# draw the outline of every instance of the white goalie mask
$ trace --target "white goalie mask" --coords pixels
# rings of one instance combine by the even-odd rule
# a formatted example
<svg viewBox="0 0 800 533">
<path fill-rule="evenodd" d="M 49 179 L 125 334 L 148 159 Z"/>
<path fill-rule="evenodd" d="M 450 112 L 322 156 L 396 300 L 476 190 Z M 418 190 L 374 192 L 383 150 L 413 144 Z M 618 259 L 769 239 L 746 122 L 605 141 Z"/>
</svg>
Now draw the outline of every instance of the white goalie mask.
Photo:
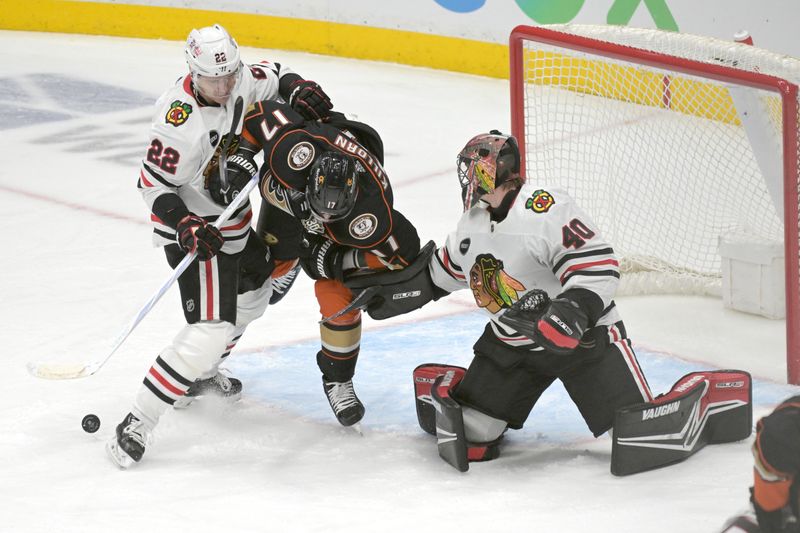
<svg viewBox="0 0 800 533">
<path fill-rule="evenodd" d="M 238 44 L 221 25 L 216 24 L 212 26 L 192 30 L 188 37 L 184 51 L 186 60 L 196 89 L 206 99 L 224 105 L 236 86 L 240 75 L 242 66 Z"/>
</svg>

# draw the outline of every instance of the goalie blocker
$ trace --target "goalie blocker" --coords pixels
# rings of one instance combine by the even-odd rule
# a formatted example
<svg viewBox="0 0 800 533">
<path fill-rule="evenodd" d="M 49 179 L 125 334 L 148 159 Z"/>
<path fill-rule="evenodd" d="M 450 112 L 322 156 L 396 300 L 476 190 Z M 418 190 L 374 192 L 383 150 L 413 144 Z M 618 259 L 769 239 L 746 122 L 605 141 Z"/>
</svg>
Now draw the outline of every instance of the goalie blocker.
<svg viewBox="0 0 800 533">
<path fill-rule="evenodd" d="M 611 468 L 612 474 L 622 476 L 641 472 L 665 466 L 685 460 L 708 444 L 733 442 L 749 437 L 752 430 L 752 396 L 750 375 L 746 372 L 735 370 L 722 370 L 690 373 L 681 378 L 668 393 L 660 396 L 652 402 L 638 404 L 617 410 L 614 417 Z"/>
<path fill-rule="evenodd" d="M 467 370 L 462 367 L 434 364 L 424 364 L 415 368 L 413 373 L 417 416 L 420 427 L 428 433 L 437 437 L 437 446 L 440 457 L 459 471 L 466 472 L 469 468 L 469 462 L 478 462 L 494 459 L 499 456 L 499 439 L 488 443 L 471 443 L 466 440 L 463 418 L 460 404 L 450 397 L 450 390 L 460 382 Z"/>
<path fill-rule="evenodd" d="M 364 308 L 370 317 L 376 320 L 382 320 L 413 311 L 442 296 L 441 289 L 433 285 L 428 270 L 429 261 L 436 250 L 434 241 L 429 241 L 420 251 L 412 263 L 403 269 L 386 271 L 363 275 L 353 275 L 345 280 L 345 285 L 353 291 L 360 291 L 358 298 L 363 294 L 370 296 L 367 302 L 358 302 L 351 306 Z M 348 311 L 353 307 L 349 307 L 342 311 Z"/>
</svg>

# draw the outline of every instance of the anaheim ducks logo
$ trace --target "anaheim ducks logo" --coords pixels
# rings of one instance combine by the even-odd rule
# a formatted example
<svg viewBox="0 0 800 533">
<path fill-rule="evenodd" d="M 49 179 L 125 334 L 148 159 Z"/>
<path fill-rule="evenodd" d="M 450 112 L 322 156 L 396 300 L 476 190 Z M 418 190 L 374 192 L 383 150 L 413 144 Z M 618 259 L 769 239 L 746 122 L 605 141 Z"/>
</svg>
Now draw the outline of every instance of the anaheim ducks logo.
<svg viewBox="0 0 800 533">
<path fill-rule="evenodd" d="M 165 119 L 166 123 L 170 124 L 177 127 L 185 123 L 192 112 L 192 105 L 176 100 L 171 103 L 169 110 L 166 113 Z"/>
<path fill-rule="evenodd" d="M 478 306 L 485 308 L 490 312 L 495 314 L 502 309 L 510 307 L 515 301 L 519 299 L 518 292 L 524 290 L 524 285 L 504 272 L 503 262 L 490 254 L 482 254 L 477 256 L 474 264 L 470 271 L 470 286 Z"/>
<path fill-rule="evenodd" d="M 525 207 L 532 210 L 537 213 L 543 213 L 548 211 L 555 203 L 553 196 L 548 192 L 542 189 L 537 189 L 526 202 Z"/>
</svg>

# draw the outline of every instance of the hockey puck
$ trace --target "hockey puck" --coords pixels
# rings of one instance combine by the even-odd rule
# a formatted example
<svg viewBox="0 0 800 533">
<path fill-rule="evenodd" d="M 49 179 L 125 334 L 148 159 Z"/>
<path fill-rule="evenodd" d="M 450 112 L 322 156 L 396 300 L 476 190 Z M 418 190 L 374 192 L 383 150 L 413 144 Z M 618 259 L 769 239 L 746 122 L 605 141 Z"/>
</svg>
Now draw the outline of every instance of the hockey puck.
<svg viewBox="0 0 800 533">
<path fill-rule="evenodd" d="M 99 417 L 93 414 L 88 414 L 83 417 L 81 424 L 84 431 L 88 433 L 94 433 L 99 430 L 100 425 L 100 421 Z"/>
</svg>

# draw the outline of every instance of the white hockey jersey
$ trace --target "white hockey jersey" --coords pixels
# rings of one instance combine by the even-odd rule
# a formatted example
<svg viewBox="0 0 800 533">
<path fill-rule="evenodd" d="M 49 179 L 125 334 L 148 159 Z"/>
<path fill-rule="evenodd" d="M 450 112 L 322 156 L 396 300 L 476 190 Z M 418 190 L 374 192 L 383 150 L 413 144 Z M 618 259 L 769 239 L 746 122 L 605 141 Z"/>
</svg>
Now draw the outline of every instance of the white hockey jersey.
<svg viewBox="0 0 800 533">
<path fill-rule="evenodd" d="M 500 323 L 498 319 L 511 305 L 532 289 L 543 289 L 552 297 L 572 288 L 584 288 L 596 293 L 603 301 L 604 311 L 596 324 L 610 326 L 621 319 L 612 301 L 619 282 L 619 268 L 613 249 L 603 237 L 591 218 L 580 209 L 564 189 L 525 183 L 504 220 L 497 222 L 491 220 L 487 204 L 481 201 L 462 216 L 455 231 L 448 236 L 445 246 L 438 249 L 431 261 L 430 270 L 433 282 L 448 292 L 468 287 L 472 290 L 476 303 L 490 314 L 492 330 L 499 339 L 512 346 L 529 346 L 534 349 L 541 349 L 529 339 Z"/>
<path fill-rule="evenodd" d="M 243 116 L 251 104 L 263 100 L 279 100 L 279 82 L 281 77 L 292 72 L 289 68 L 266 62 L 242 67 L 240 80 L 225 106 L 203 106 L 196 100 L 191 87 L 191 76 L 187 74 L 161 96 L 156 103 L 150 135 L 150 144 L 141 166 L 138 187 L 151 212 L 151 220 L 154 225 L 153 243 L 158 246 L 176 243 L 176 232 L 152 213 L 153 203 L 162 194 L 175 193 L 182 199 L 189 211 L 213 222 L 225 208 L 213 201 L 208 192 L 206 182 L 210 169 L 216 167 L 223 141 L 232 126 L 234 103 L 238 96 L 243 96 Z M 226 241 L 221 251 L 229 254 L 241 251 L 244 247 L 253 213 L 248 199 L 220 229 Z M 236 131 L 237 135 L 241 133 L 243 122 L 240 118 Z"/>
</svg>

